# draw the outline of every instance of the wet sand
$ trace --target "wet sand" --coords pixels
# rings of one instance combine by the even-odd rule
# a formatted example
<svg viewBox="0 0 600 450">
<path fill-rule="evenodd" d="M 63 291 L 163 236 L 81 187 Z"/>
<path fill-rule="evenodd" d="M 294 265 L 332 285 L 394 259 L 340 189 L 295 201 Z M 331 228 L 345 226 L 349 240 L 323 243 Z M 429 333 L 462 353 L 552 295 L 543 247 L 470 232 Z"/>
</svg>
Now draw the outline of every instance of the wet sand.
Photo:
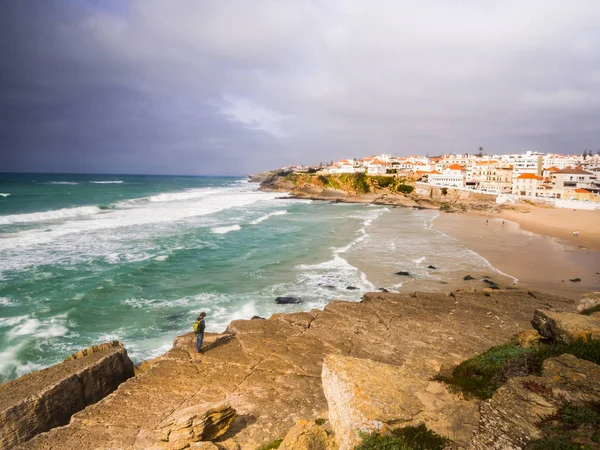
<svg viewBox="0 0 600 450">
<path fill-rule="evenodd" d="M 557 294 L 577 299 L 585 292 L 600 290 L 600 251 L 596 251 L 598 242 L 595 237 L 600 229 L 596 229 L 587 234 L 583 226 L 579 227 L 581 239 L 577 239 L 567 233 L 565 226 L 571 225 L 585 216 L 590 220 L 596 220 L 600 215 L 597 211 L 564 219 L 570 216 L 572 212 L 550 209 L 544 210 L 540 213 L 525 213 L 510 211 L 503 213 L 504 219 L 464 214 L 441 214 L 433 223 L 434 228 L 460 241 L 463 245 L 484 257 L 499 270 L 518 279 L 519 287 Z M 552 231 L 554 236 L 538 234 L 524 229 L 526 226 L 531 229 Z M 528 216 L 523 222 L 523 227 L 518 223 L 508 220 L 509 217 L 521 217 L 517 215 Z M 557 220 L 546 225 L 539 223 L 546 215 Z M 562 218 L 568 225 L 557 226 Z M 580 277 L 580 282 L 568 281 Z M 590 211 L 578 211 L 586 213 Z"/>
</svg>

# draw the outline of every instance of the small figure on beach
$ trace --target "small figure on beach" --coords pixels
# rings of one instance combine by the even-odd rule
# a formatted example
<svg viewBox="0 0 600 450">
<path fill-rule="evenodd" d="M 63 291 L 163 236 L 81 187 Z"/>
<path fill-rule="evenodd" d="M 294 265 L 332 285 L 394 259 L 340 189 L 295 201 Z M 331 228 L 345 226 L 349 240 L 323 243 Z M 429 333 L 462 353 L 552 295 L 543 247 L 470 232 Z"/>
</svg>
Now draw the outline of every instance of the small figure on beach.
<svg viewBox="0 0 600 450">
<path fill-rule="evenodd" d="M 579 234 L 578 230 L 574 230 L 576 231 L 573 231 L 573 235 L 577 237 Z"/>
<path fill-rule="evenodd" d="M 206 317 L 206 312 L 201 312 L 196 320 L 193 325 L 193 329 L 196 337 L 196 348 L 198 353 L 202 353 L 202 347 L 205 325 L 204 317 Z"/>
<path fill-rule="evenodd" d="M 486 221 L 486 225 L 487 225 L 489 220 L 487 218 Z"/>
</svg>

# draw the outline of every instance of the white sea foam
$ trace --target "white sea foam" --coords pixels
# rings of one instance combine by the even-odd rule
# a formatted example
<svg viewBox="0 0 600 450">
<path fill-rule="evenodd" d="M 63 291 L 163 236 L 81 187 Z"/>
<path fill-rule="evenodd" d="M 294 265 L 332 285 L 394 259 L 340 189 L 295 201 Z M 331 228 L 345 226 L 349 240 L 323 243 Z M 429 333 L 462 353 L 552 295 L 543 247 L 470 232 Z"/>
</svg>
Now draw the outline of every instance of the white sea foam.
<svg viewBox="0 0 600 450">
<path fill-rule="evenodd" d="M 225 189 L 207 188 L 200 189 L 191 189 L 180 192 L 170 193 L 163 193 L 141 199 L 146 201 L 153 202 L 166 202 L 181 201 L 186 200 L 197 199 L 208 196 L 208 195 L 220 193 L 226 191 Z"/>
<path fill-rule="evenodd" d="M 101 212 L 101 208 L 94 206 L 82 206 L 84 207 L 66 208 L 43 212 L 0 216 L 0 225 L 15 224 L 21 223 L 44 222 L 72 218 L 91 215 Z"/>
<path fill-rule="evenodd" d="M 155 257 L 154 260 L 157 261 L 161 262 L 165 261 L 170 257 L 167 255 L 162 255 Z"/>
<path fill-rule="evenodd" d="M 54 185 L 75 185 L 80 184 L 76 182 L 64 181 L 52 181 L 47 183 L 47 184 Z"/>
<path fill-rule="evenodd" d="M 280 210 L 265 215 L 258 218 L 250 222 L 250 224 L 255 225 L 267 220 L 273 216 L 277 216 L 284 215 L 288 213 L 286 210 Z"/>
<path fill-rule="evenodd" d="M 241 230 L 241 226 L 236 224 L 237 225 L 219 227 L 215 227 L 211 229 L 211 232 L 217 234 L 225 234 L 233 231 L 237 231 Z"/>
<path fill-rule="evenodd" d="M 424 260 L 425 262 L 426 257 L 424 256 L 421 257 L 413 261 L 418 265 L 421 264 Z"/>
<path fill-rule="evenodd" d="M 99 184 L 122 184 L 125 182 L 121 180 L 115 180 L 113 181 L 91 181 L 88 183 Z"/>
<path fill-rule="evenodd" d="M 0 193 L 1 198 L 2 197 L 6 197 L 5 198 L 10 196 L 12 194 L 8 193 Z"/>
<path fill-rule="evenodd" d="M 11 299 L 7 297 L 0 297 L 0 306 L 14 306 L 15 304 L 15 302 Z"/>
</svg>

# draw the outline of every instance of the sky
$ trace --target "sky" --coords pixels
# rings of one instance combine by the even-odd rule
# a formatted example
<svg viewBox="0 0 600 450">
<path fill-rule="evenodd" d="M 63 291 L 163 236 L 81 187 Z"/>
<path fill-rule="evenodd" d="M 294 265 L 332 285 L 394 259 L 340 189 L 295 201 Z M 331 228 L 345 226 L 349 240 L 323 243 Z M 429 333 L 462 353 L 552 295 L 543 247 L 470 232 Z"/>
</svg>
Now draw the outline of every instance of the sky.
<svg viewBox="0 0 600 450">
<path fill-rule="evenodd" d="M 331 160 L 389 153 L 400 156 L 418 154 L 475 153 L 481 145 L 488 154 L 533 151 L 581 154 L 586 147 L 596 152 L 600 147 L 600 10 L 599 0 L 423 0 L 418 2 L 399 0 L 176 0 L 4 0 L 0 6 L 0 171 L 241 175 L 293 164 L 315 164 Z"/>
</svg>

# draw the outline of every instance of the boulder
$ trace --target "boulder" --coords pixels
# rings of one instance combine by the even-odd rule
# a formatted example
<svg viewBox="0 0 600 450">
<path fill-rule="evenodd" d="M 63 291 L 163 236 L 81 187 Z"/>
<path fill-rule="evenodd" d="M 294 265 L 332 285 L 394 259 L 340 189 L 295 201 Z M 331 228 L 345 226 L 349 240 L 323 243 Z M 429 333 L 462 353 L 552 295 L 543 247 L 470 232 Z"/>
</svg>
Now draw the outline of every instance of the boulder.
<svg viewBox="0 0 600 450">
<path fill-rule="evenodd" d="M 600 292 L 591 292 L 583 295 L 577 308 L 577 311 L 581 312 L 588 309 L 592 308 L 600 304 Z"/>
<path fill-rule="evenodd" d="M 400 271 L 395 273 L 397 274 L 395 275 L 404 276 L 410 276 L 410 273 L 405 271 Z"/>
<path fill-rule="evenodd" d="M 534 346 L 538 344 L 543 338 L 536 329 L 527 329 L 513 336 L 512 340 L 522 348 L 529 348 Z"/>
<path fill-rule="evenodd" d="M 435 266 L 431 265 L 430 266 L 429 264 L 428 269 L 432 269 L 434 270 L 437 268 Z"/>
<path fill-rule="evenodd" d="M 482 403 L 480 409 L 481 418 L 478 431 L 474 435 L 467 448 L 471 450 L 518 450 L 524 448 L 529 441 L 540 438 L 544 435 L 537 426 L 541 419 L 553 415 L 558 411 L 558 407 L 542 395 L 527 388 L 528 385 L 534 385 L 545 386 L 546 380 L 542 378 L 530 376 L 512 378 L 495 392 L 491 399 Z"/>
<path fill-rule="evenodd" d="M 276 304 L 298 304 L 302 302 L 303 301 L 299 298 L 290 296 L 280 296 L 275 299 Z"/>
<path fill-rule="evenodd" d="M 360 433 L 383 432 L 393 428 L 424 423 L 430 428 L 441 435 L 447 436 L 458 443 L 466 443 L 474 430 L 478 417 L 476 403 L 460 399 L 449 392 L 447 386 L 430 380 L 404 367 L 338 355 L 328 355 L 323 364 L 322 377 L 323 389 L 329 408 L 329 420 L 340 450 L 350 450 L 361 442 Z"/>
<path fill-rule="evenodd" d="M 43 370 L 31 373 L 15 380 L 10 381 L 0 386 L 0 449 L 8 449 L 25 442 L 42 432 L 67 424 L 73 414 L 102 399 L 115 390 L 121 383 L 134 376 L 134 367 L 122 343 L 115 341 L 83 349 L 67 358 L 64 362 Z"/>
<path fill-rule="evenodd" d="M 278 448 L 280 450 L 338 450 L 333 438 L 321 427 L 312 422 L 305 420 L 299 420 L 289 431 Z"/>
<path fill-rule="evenodd" d="M 475 278 L 469 275 L 466 275 L 463 279 L 464 281 L 468 281 L 475 280 Z"/>
<path fill-rule="evenodd" d="M 569 281 L 574 282 L 581 282 L 581 278 L 577 277 L 575 278 L 569 279 Z"/>
<path fill-rule="evenodd" d="M 347 286 L 346 289 L 349 290 L 358 290 L 359 288 L 352 286 Z"/>
<path fill-rule="evenodd" d="M 595 339 L 600 339 L 600 319 L 593 317 L 573 313 L 559 312 L 536 310 L 532 322 L 533 327 L 543 336 L 546 338 L 566 343 L 570 343 L 581 337 L 585 340 L 590 335 Z"/>
<path fill-rule="evenodd" d="M 388 292 L 390 291 L 385 288 L 379 288 L 378 291 L 381 292 L 386 293 L 390 293 Z"/>
<path fill-rule="evenodd" d="M 491 450 L 520 449 L 525 448 L 528 442 L 544 437 L 542 431 L 538 428 L 541 421 L 556 414 L 561 407 L 568 403 L 595 402 L 600 401 L 600 366 L 588 361 L 581 360 L 572 355 L 565 354 L 558 357 L 545 360 L 541 377 L 531 376 L 513 378 L 497 390 L 489 401 L 482 402 L 480 410 L 481 418 L 478 430 L 474 435 L 467 448 L 471 450 Z"/>
<path fill-rule="evenodd" d="M 236 411 L 227 403 L 219 404 L 200 404 L 177 410 L 164 420 L 159 426 L 155 433 L 158 440 L 164 442 L 168 443 L 168 450 L 180 450 L 189 447 L 196 442 L 213 440 L 225 433 L 236 415 Z"/>
</svg>

